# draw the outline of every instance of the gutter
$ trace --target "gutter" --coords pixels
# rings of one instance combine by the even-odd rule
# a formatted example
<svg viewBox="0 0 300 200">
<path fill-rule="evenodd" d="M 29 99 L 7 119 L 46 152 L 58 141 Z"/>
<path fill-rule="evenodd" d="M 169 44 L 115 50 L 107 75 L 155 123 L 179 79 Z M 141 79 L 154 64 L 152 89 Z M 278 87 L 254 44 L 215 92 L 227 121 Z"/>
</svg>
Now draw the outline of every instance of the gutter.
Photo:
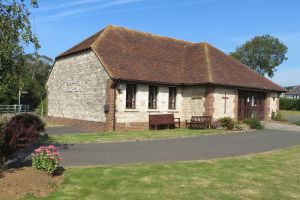
<svg viewBox="0 0 300 200">
<path fill-rule="evenodd" d="M 213 86 L 224 86 L 237 89 L 243 90 L 247 90 L 264 91 L 266 92 L 269 91 L 284 93 L 288 91 L 286 90 L 281 90 L 267 89 L 251 87 L 243 86 L 239 86 L 228 84 L 220 84 L 211 82 L 195 83 L 175 83 L 165 82 L 153 81 L 137 80 L 131 79 L 115 78 L 111 78 L 114 80 L 137 83 L 154 84 L 168 85 L 181 86 L 204 86 L 208 85 Z"/>
</svg>

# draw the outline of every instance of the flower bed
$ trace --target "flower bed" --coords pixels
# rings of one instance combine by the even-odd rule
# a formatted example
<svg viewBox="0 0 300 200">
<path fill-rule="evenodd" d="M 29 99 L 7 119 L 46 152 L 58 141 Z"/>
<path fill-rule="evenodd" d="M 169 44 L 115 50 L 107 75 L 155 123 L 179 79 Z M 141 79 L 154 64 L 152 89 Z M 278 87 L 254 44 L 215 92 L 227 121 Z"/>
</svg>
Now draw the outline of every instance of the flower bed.
<svg viewBox="0 0 300 200">
<path fill-rule="evenodd" d="M 61 159 L 60 155 L 56 147 L 52 145 L 47 146 L 49 147 L 43 146 L 39 147 L 41 148 L 36 149 L 32 155 L 32 164 L 33 168 L 39 171 L 43 171 L 47 174 L 51 176 L 54 173 L 58 166 L 59 162 Z"/>
</svg>

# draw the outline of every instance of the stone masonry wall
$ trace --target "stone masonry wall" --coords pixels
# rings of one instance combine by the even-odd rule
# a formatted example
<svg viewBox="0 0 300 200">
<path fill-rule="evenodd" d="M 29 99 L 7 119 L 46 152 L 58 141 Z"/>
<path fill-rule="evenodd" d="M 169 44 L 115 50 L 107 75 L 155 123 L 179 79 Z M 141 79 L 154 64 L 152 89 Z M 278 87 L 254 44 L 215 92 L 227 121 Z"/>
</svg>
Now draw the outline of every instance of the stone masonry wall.
<svg viewBox="0 0 300 200">
<path fill-rule="evenodd" d="M 268 93 L 267 97 L 269 102 L 269 107 L 267 111 L 268 113 L 268 117 L 267 115 L 268 119 L 266 120 L 270 120 L 271 118 L 272 112 L 276 112 L 275 113 L 279 111 L 279 98 L 276 96 L 279 96 L 275 93 Z"/>
<path fill-rule="evenodd" d="M 236 102 L 236 97 L 238 94 L 237 90 L 233 89 L 224 88 L 218 87 L 216 87 L 213 96 L 214 94 L 214 105 L 213 103 L 214 111 L 213 116 L 214 120 L 216 120 L 223 117 L 227 117 L 236 118 L 236 113 L 237 111 L 236 106 L 237 100 Z M 222 98 L 225 97 L 225 93 L 228 98 L 226 101 L 226 112 L 225 109 L 225 99 Z"/>
<path fill-rule="evenodd" d="M 148 96 L 149 84 L 137 84 L 136 101 L 136 109 L 126 109 L 126 103 L 125 105 L 126 95 L 126 83 L 123 82 L 117 87 L 122 88 L 117 92 L 116 103 L 116 129 L 128 130 L 137 129 L 143 129 L 148 128 L 149 114 L 164 114 L 173 113 L 175 117 L 179 117 L 184 127 L 184 120 L 190 120 L 192 115 L 204 115 L 205 110 L 204 106 L 205 98 L 204 96 L 205 88 L 204 86 L 182 87 L 177 87 L 176 108 L 175 110 L 168 109 L 169 93 L 169 86 L 163 85 L 158 85 L 157 109 L 148 109 Z"/>
<path fill-rule="evenodd" d="M 106 122 L 106 119 L 104 111 L 104 106 L 106 99 L 106 89 L 109 76 L 100 63 L 93 51 L 88 51 L 57 60 L 46 85 L 47 89 L 48 112 L 48 116 L 63 118 L 101 122 Z"/>
<path fill-rule="evenodd" d="M 205 100 L 205 87 L 203 86 L 191 86 L 189 87 L 184 87 L 182 97 L 182 114 L 181 116 L 182 120 L 190 120 L 192 116 L 203 116 L 205 112 L 205 108 L 204 104 Z"/>
<path fill-rule="evenodd" d="M 145 84 L 137 84 L 136 89 L 136 109 L 126 109 L 126 83 L 122 82 L 118 88 L 123 88 L 117 92 L 116 99 L 116 121 L 119 125 L 124 127 L 129 128 L 135 125 L 132 123 L 136 123 L 148 122 L 149 118 L 149 114 L 161 114 L 174 113 L 175 117 L 181 117 L 182 103 L 182 91 L 181 87 L 177 87 L 176 110 L 169 110 L 168 107 L 169 87 L 160 85 L 158 87 L 157 105 L 157 109 L 148 109 L 148 91 L 149 85 Z M 143 123 L 143 127 L 146 125 Z"/>
</svg>

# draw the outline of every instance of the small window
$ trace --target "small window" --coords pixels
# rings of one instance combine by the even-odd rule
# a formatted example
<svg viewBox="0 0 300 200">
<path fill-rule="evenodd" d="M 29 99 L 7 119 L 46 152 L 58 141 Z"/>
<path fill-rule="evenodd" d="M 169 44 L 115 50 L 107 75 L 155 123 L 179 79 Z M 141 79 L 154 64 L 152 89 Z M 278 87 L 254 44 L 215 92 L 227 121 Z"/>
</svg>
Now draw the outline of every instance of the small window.
<svg viewBox="0 0 300 200">
<path fill-rule="evenodd" d="M 177 92 L 176 87 L 170 87 L 169 90 L 169 109 L 176 109 L 176 98 Z"/>
<path fill-rule="evenodd" d="M 126 84 L 126 108 L 129 109 L 135 109 L 136 97 L 136 85 L 134 84 Z"/>
<path fill-rule="evenodd" d="M 151 109 L 157 109 L 157 95 L 158 87 L 156 86 L 149 86 L 149 91 L 148 104 L 148 108 Z"/>
</svg>

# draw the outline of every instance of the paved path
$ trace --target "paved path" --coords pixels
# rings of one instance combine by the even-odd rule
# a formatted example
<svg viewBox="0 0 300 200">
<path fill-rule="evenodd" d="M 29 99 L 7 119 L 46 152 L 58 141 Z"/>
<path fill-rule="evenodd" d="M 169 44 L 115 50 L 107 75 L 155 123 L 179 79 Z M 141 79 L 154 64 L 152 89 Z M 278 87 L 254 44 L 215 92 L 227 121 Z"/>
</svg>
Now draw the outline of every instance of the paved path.
<svg viewBox="0 0 300 200">
<path fill-rule="evenodd" d="M 271 121 L 268 123 L 267 123 L 265 128 L 271 130 L 275 130 L 290 131 L 296 131 L 300 132 L 300 126 L 296 125 L 285 124 L 283 123 Z"/>
<path fill-rule="evenodd" d="M 231 134 L 199 136 L 188 138 L 172 139 L 148 141 L 113 143 L 91 144 L 77 144 L 64 146 L 59 148 L 63 158 L 62 163 L 63 166 L 76 166 L 95 165 L 141 163 L 185 161 L 209 159 L 232 156 L 244 155 L 274 150 L 296 145 L 300 145 L 300 132 L 274 130 L 264 129 L 266 130 L 241 133 L 235 133 Z"/>
</svg>

